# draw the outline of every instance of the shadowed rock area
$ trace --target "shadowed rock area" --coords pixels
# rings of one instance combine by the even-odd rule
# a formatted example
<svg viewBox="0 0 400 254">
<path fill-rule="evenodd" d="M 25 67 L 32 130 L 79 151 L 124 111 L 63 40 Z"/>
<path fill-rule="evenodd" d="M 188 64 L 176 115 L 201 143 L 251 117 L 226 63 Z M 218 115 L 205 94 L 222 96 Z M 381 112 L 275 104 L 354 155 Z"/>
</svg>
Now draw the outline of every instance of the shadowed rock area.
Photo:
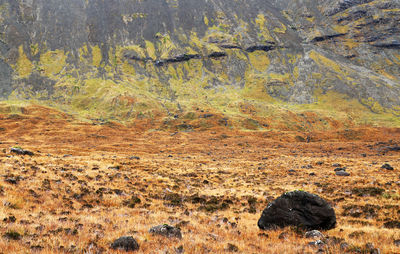
<svg viewBox="0 0 400 254">
<path fill-rule="evenodd" d="M 310 229 L 308 230 L 321 229 L 328 230 L 334 228 L 336 224 L 336 216 L 332 207 L 323 199 L 316 195 L 301 191 L 292 191 L 284 194 L 268 205 L 267 207 L 263 212 L 258 222 L 258 227 L 261 229 L 272 229 L 276 227 L 296 226 L 301 228 Z"/>
</svg>

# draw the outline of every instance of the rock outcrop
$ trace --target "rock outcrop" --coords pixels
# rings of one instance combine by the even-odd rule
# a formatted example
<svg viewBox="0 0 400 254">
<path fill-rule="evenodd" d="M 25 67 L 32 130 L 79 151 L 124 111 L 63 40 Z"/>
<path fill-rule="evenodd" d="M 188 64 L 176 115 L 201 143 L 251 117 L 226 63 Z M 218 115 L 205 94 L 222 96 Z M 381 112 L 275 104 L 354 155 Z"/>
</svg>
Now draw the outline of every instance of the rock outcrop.
<svg viewBox="0 0 400 254">
<path fill-rule="evenodd" d="M 276 0 L 232 1 L 180 0 L 172 1 L 162 0 L 70 1 L 42 0 L 33 1 L 17 0 L 0 0 L 0 97 L 7 101 L 41 100 L 43 104 L 54 105 L 66 111 L 93 117 L 117 119 L 142 118 L 156 115 L 173 116 L 189 112 L 194 108 L 209 109 L 232 116 L 242 116 L 241 105 L 246 103 L 255 108 L 253 116 L 261 116 L 271 111 L 265 105 L 296 104 L 300 110 L 302 104 L 316 105 L 319 109 L 332 100 L 341 104 L 334 110 L 347 115 L 350 110 L 357 111 L 351 117 L 363 117 L 363 121 L 371 121 L 367 116 L 359 116 L 358 112 L 369 111 L 391 121 L 400 115 L 400 66 L 399 39 L 400 5 L 398 1 L 366 0 Z"/>
<path fill-rule="evenodd" d="M 258 227 L 261 229 L 272 229 L 278 227 L 295 226 L 311 230 L 319 230 L 321 229 L 326 230 L 334 228 L 336 224 L 336 217 L 335 212 L 331 206 L 324 200 L 318 196 L 302 191 L 292 191 L 284 194 L 269 204 L 262 214 L 258 222 Z"/>
</svg>

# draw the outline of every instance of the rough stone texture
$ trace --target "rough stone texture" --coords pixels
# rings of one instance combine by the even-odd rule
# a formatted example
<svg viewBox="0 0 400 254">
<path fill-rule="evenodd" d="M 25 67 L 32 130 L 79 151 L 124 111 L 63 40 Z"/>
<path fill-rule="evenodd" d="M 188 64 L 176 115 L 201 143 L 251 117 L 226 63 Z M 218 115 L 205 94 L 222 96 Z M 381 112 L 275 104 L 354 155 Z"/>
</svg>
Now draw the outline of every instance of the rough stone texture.
<svg viewBox="0 0 400 254">
<path fill-rule="evenodd" d="M 386 163 L 380 167 L 383 169 L 390 170 L 394 170 L 394 168 L 389 164 Z"/>
<path fill-rule="evenodd" d="M 149 231 L 150 233 L 160 235 L 165 236 L 169 238 L 173 238 L 174 237 L 180 239 L 182 238 L 182 235 L 180 229 L 178 228 L 173 227 L 166 224 L 164 224 L 162 225 L 156 226 L 151 228 Z"/>
<path fill-rule="evenodd" d="M 14 147 L 10 149 L 11 153 L 13 153 L 21 155 L 28 155 L 33 156 L 34 154 L 33 152 L 20 148 L 16 148 Z"/>
<path fill-rule="evenodd" d="M 308 238 L 312 238 L 317 240 L 321 240 L 325 238 L 325 237 L 320 231 L 316 230 L 311 230 L 313 231 L 309 231 L 305 233 L 305 237 Z"/>
<path fill-rule="evenodd" d="M 296 226 L 312 230 L 318 230 L 322 229 L 327 230 L 335 227 L 336 223 L 336 216 L 332 207 L 323 199 L 316 195 L 301 191 L 292 191 L 284 194 L 269 204 L 263 212 L 258 222 L 258 227 L 261 229 L 272 229 L 276 227 Z"/>
<path fill-rule="evenodd" d="M 183 105 L 190 97 L 216 104 L 207 94 L 233 88 L 238 92 L 251 90 L 255 83 L 262 87 L 255 87 L 256 99 L 272 97 L 281 101 L 299 104 L 319 102 L 319 96 L 332 92 L 338 93 L 347 100 L 354 99 L 375 113 L 400 114 L 400 59 L 399 52 L 400 14 L 397 10 L 400 6 L 399 1 L 359 0 L 241 0 L 237 1 L 225 0 L 173 0 L 117 0 L 113 1 L 93 0 L 76 0 L 72 1 L 42 0 L 32 1 L 0 0 L 0 28 L 2 32 L 0 43 L 0 97 L 14 99 L 41 99 L 71 106 L 77 110 L 98 107 L 103 104 L 112 106 L 103 109 L 114 112 L 138 110 L 143 112 L 143 104 L 157 105 L 168 112 L 182 110 L 192 105 Z M 128 104 L 118 96 L 124 92 L 137 101 L 141 99 L 144 103 Z M 90 88 L 90 84 L 95 84 L 108 94 L 89 93 L 96 90 Z M 113 94 L 109 86 L 120 88 L 119 94 Z M 242 99 L 255 99 L 246 93 Z M 127 110 L 117 106 L 127 104 Z M 87 102 L 86 97 L 91 97 L 92 104 Z M 168 102 L 161 105 L 160 100 Z"/>
<path fill-rule="evenodd" d="M 133 237 L 129 236 L 123 236 L 114 241 L 111 245 L 111 248 L 115 250 L 116 250 L 135 251 L 139 249 L 139 245 L 135 239 Z"/>
<path fill-rule="evenodd" d="M 334 173 L 338 176 L 350 176 L 350 173 L 349 173 L 345 171 L 341 170 L 342 171 L 336 171 L 336 173 Z"/>
</svg>

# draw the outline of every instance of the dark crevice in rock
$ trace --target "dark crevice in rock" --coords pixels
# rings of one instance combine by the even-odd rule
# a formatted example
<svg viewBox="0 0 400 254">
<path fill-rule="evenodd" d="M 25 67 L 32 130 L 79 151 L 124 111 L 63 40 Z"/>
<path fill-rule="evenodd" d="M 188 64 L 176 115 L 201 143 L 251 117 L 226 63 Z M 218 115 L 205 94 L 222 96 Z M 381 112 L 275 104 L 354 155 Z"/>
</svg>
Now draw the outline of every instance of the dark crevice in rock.
<svg viewBox="0 0 400 254">
<path fill-rule="evenodd" d="M 226 45 L 220 45 L 221 48 L 230 49 L 241 49 L 243 48 L 237 45 L 230 45 L 224 44 Z"/>
<path fill-rule="evenodd" d="M 179 55 L 175 57 L 171 58 L 155 60 L 148 58 L 139 57 L 135 52 L 127 51 L 124 54 L 124 58 L 131 60 L 145 62 L 151 62 L 155 65 L 159 67 L 163 66 L 167 64 L 185 62 L 194 59 L 217 58 L 221 58 L 229 55 L 225 52 L 213 52 L 206 56 L 198 54 L 187 54 Z M 257 51 L 263 51 L 267 52 L 276 49 L 277 47 L 273 41 L 268 45 L 259 45 L 251 46 L 245 49 L 237 45 L 228 44 L 218 46 L 225 49 L 237 49 L 245 51 L 251 53 Z"/>
<path fill-rule="evenodd" d="M 173 58 L 158 60 L 154 62 L 156 66 L 163 66 L 164 64 L 173 63 L 184 62 L 188 61 L 192 59 L 199 59 L 202 57 L 198 54 L 183 54 L 185 55 L 180 55 Z"/>
<path fill-rule="evenodd" d="M 344 36 L 347 34 L 345 33 L 341 33 L 337 34 L 327 35 L 314 37 L 311 41 L 312 43 L 325 41 L 331 39 L 338 37 Z"/>
<path fill-rule="evenodd" d="M 386 42 L 376 43 L 372 44 L 372 46 L 380 48 L 395 49 L 400 49 L 400 41 L 394 41 L 392 42 Z"/>
<path fill-rule="evenodd" d="M 127 54 L 124 55 L 125 58 L 137 61 L 144 61 L 142 62 L 152 61 L 152 59 L 150 58 L 141 58 L 136 56 L 132 56 Z"/>
<path fill-rule="evenodd" d="M 246 48 L 246 50 L 244 51 L 251 52 L 249 53 L 256 51 L 263 51 L 267 52 L 272 50 L 276 48 L 275 46 L 271 45 L 255 45 L 257 46 L 253 46 Z"/>
<path fill-rule="evenodd" d="M 210 58 L 218 58 L 225 57 L 228 55 L 224 52 L 214 52 L 210 54 L 207 56 Z"/>
</svg>

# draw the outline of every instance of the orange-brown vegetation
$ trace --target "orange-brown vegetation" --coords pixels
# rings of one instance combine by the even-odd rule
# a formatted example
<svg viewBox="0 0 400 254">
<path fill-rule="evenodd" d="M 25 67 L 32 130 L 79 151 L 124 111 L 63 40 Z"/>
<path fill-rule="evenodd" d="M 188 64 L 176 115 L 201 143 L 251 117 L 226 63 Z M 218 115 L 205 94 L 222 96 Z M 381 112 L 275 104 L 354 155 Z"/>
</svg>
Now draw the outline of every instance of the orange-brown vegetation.
<svg viewBox="0 0 400 254">
<path fill-rule="evenodd" d="M 400 253 L 400 249 L 393 241 L 400 238 L 400 230 L 391 228 L 387 222 L 400 221 L 400 151 L 387 151 L 386 147 L 395 145 L 400 136 L 400 129 L 362 127 L 325 132 L 265 131 L 240 131 L 228 126 L 218 125 L 209 129 L 193 131 L 193 129 L 162 131 L 162 121 L 140 119 L 128 125 L 113 123 L 88 123 L 78 122 L 68 115 L 42 107 L 26 107 L 21 114 L 1 114 L 0 120 L 0 253 L 26 253 L 37 251 L 44 253 L 119 253 L 110 249 L 111 242 L 122 235 L 131 235 L 139 242 L 141 253 L 173 253 L 181 245 L 186 253 L 223 253 L 236 250 L 242 253 L 316 253 L 316 248 L 308 246 L 309 239 L 304 238 L 303 233 L 293 228 L 265 231 L 258 230 L 257 221 L 268 202 L 285 192 L 299 189 L 318 194 L 332 204 L 336 212 L 338 224 L 335 229 L 323 233 L 328 236 L 340 238 L 349 244 L 348 252 L 362 251 L 366 243 L 371 243 L 383 253 Z M 168 239 L 148 233 L 150 227 L 165 223 L 181 228 L 184 239 Z M 14 145 L 34 152 L 35 156 L 23 156 L 9 152 Z M 336 176 L 333 164 L 341 164 L 351 175 L 347 177 Z M 327 253 L 343 253 L 339 245 L 324 246 Z M 380 169 L 385 162 L 394 167 L 393 171 Z"/>
</svg>

